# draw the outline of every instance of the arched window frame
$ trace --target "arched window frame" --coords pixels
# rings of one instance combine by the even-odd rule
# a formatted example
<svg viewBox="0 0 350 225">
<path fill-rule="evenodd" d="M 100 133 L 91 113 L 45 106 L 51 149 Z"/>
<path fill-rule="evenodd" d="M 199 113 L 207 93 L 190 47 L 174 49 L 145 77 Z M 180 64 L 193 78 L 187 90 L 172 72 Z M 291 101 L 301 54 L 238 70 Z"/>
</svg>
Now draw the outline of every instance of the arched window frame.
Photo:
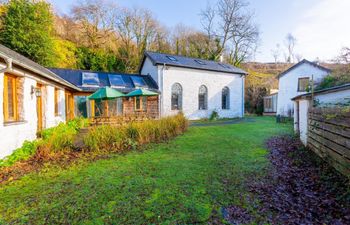
<svg viewBox="0 0 350 225">
<path fill-rule="evenodd" d="M 230 90 L 226 85 L 222 90 L 222 109 L 225 110 L 229 110 L 230 108 Z"/>
<path fill-rule="evenodd" d="M 201 110 L 207 110 L 208 108 L 208 89 L 205 85 L 201 85 L 199 88 L 198 97 L 198 109 Z"/>
<path fill-rule="evenodd" d="M 171 88 L 171 110 L 182 110 L 182 107 L 183 89 L 180 83 L 174 83 Z"/>
</svg>

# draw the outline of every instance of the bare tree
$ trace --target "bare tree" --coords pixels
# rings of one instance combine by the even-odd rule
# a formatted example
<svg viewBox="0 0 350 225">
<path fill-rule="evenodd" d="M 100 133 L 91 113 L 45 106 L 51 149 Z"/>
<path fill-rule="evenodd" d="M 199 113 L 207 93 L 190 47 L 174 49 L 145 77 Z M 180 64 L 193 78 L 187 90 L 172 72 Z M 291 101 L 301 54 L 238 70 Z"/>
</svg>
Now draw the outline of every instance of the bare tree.
<svg viewBox="0 0 350 225">
<path fill-rule="evenodd" d="M 105 44 L 111 35 L 113 35 L 113 20 L 118 9 L 116 5 L 110 1 L 100 0 L 81 0 L 77 5 L 73 6 L 72 11 L 74 22 L 80 26 L 82 38 L 86 40 L 87 47 L 95 48 L 99 48 Z"/>
<path fill-rule="evenodd" d="M 297 53 L 293 56 L 295 56 L 295 60 L 298 62 L 300 62 L 303 58 L 302 54 L 298 53 Z"/>
<path fill-rule="evenodd" d="M 294 60 L 294 49 L 297 41 L 295 37 L 290 33 L 288 33 L 285 39 L 285 41 L 284 43 L 286 47 L 287 51 L 285 54 L 285 59 L 287 63 L 292 63 Z"/>
<path fill-rule="evenodd" d="M 239 64 L 250 56 L 256 49 L 259 38 L 259 31 L 257 26 L 253 22 L 253 15 L 247 8 L 248 4 L 243 0 L 219 0 L 216 6 L 208 5 L 206 9 L 201 12 L 201 22 L 206 35 L 208 36 L 207 47 L 210 53 L 210 58 L 217 61 L 226 51 L 229 61 L 235 65 Z"/>
<path fill-rule="evenodd" d="M 273 49 L 272 48 L 271 53 L 274 59 L 274 61 L 276 64 L 279 60 L 279 58 L 281 54 L 281 49 L 280 44 L 277 44 L 275 49 Z"/>
<path fill-rule="evenodd" d="M 337 59 L 338 62 L 348 64 L 350 63 L 350 48 L 348 47 L 343 47 L 341 50 L 340 56 Z"/>
</svg>

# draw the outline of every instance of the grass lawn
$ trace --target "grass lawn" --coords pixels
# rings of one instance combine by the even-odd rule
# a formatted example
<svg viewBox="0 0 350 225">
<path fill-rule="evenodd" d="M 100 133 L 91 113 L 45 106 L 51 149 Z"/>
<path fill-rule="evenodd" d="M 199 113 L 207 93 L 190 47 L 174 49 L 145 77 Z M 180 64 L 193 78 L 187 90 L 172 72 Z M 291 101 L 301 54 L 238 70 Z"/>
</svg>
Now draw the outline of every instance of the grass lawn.
<svg viewBox="0 0 350 225">
<path fill-rule="evenodd" d="M 67 169 L 49 166 L 39 173 L 32 173 L 19 180 L 0 187 L 0 223 L 63 224 L 136 224 L 162 223 L 167 224 L 198 223 L 204 223 L 220 216 L 220 209 L 240 200 L 239 196 L 247 193 L 244 187 L 245 180 L 252 176 L 258 176 L 263 174 L 268 162 L 265 156 L 267 152 L 264 146 L 264 141 L 271 136 L 292 132 L 291 124 L 276 124 L 273 118 L 265 117 L 256 117 L 254 122 L 221 126 L 191 127 L 186 134 L 177 138 L 169 143 L 153 145 L 143 152 L 135 151 L 90 163 L 82 162 Z"/>
</svg>

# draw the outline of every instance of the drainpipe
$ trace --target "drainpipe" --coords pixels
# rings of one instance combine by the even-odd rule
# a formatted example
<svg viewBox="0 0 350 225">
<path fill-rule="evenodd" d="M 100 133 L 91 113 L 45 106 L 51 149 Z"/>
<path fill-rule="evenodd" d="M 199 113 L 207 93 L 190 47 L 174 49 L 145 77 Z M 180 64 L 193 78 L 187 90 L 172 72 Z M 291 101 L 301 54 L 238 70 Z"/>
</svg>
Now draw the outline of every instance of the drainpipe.
<svg viewBox="0 0 350 225">
<path fill-rule="evenodd" d="M 166 67 L 166 64 L 164 63 L 161 69 L 161 73 L 159 77 L 159 85 L 161 93 L 160 103 L 160 107 L 159 111 L 160 113 L 160 117 L 164 116 L 162 115 L 163 113 L 163 99 L 164 95 L 163 90 L 163 81 L 164 71 Z"/>
<path fill-rule="evenodd" d="M 242 119 L 244 116 L 244 111 L 245 107 L 244 104 L 245 106 L 244 93 L 245 89 L 244 91 L 245 86 L 244 83 L 245 79 L 244 75 L 241 76 L 242 80 L 242 89 L 241 87 L 242 91 Z"/>
</svg>

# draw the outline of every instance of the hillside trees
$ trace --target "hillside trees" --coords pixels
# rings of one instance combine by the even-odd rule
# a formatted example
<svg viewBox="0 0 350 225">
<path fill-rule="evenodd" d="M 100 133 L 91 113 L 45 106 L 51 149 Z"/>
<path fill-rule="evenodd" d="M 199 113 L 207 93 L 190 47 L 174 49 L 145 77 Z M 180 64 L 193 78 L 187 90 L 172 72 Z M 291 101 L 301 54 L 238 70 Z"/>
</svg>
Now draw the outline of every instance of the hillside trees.
<svg viewBox="0 0 350 225">
<path fill-rule="evenodd" d="M 49 4 L 44 1 L 14 0 L 10 0 L 7 4 L 3 5 L 4 11 L 0 16 L 1 25 L 0 34 L 0 39 L 1 43 L 10 48 L 45 66 L 54 66 L 55 46 L 54 39 L 52 35 L 53 31 L 53 16 Z"/>
</svg>

